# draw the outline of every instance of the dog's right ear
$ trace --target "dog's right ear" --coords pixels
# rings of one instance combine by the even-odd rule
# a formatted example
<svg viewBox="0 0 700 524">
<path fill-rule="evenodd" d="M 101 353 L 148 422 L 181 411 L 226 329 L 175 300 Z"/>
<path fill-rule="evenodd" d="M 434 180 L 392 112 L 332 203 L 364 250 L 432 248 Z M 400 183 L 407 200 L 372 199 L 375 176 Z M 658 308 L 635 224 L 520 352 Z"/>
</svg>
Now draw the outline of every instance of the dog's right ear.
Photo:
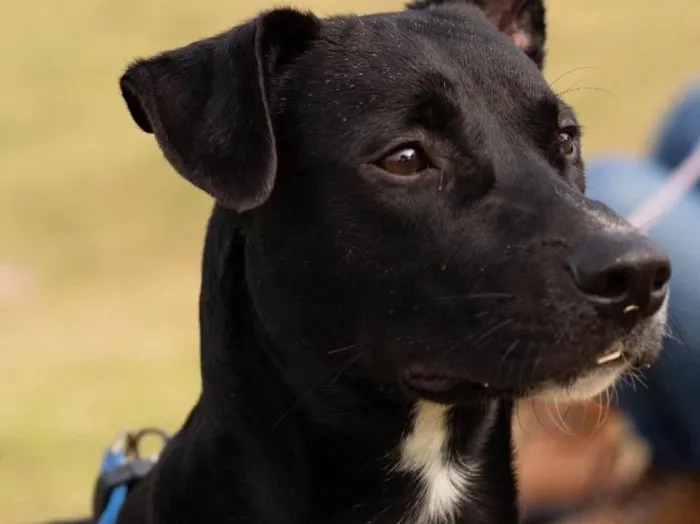
<svg viewBox="0 0 700 524">
<path fill-rule="evenodd" d="M 491 23 L 512 40 L 515 45 L 519 48 L 542 70 L 545 53 L 546 29 L 546 17 L 544 0 L 410 0 L 406 8 L 417 10 L 426 9 L 443 5 L 471 5 L 480 9 Z"/>
<path fill-rule="evenodd" d="M 133 119 L 143 131 L 154 134 L 166 158 L 182 176 L 211 195 L 222 205 L 237 212 L 243 212 L 257 207 L 266 201 L 273 188 L 277 167 L 276 145 L 271 119 L 269 92 L 272 77 L 306 49 L 319 34 L 321 22 L 315 16 L 290 9 L 279 9 L 268 12 L 249 22 L 222 34 L 132 64 L 119 81 L 122 94 Z"/>
</svg>

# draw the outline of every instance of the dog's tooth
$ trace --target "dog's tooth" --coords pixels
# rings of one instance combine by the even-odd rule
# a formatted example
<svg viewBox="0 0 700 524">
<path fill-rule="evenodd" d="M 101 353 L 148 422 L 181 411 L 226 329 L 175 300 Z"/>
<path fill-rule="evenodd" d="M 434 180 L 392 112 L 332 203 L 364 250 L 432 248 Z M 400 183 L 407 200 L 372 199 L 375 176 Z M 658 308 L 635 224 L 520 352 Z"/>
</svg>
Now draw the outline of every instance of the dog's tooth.
<svg viewBox="0 0 700 524">
<path fill-rule="evenodd" d="M 628 305 L 623 311 L 623 314 L 626 314 L 634 312 L 638 310 L 639 310 L 639 306 L 634 304 L 630 304 L 632 305 Z"/>
<path fill-rule="evenodd" d="M 601 356 L 597 361 L 597 364 L 601 365 L 607 363 L 617 360 L 622 357 L 622 351 L 618 349 Z"/>
<path fill-rule="evenodd" d="M 483 383 L 483 387 L 486 388 L 490 387 L 489 386 L 489 383 Z"/>
</svg>

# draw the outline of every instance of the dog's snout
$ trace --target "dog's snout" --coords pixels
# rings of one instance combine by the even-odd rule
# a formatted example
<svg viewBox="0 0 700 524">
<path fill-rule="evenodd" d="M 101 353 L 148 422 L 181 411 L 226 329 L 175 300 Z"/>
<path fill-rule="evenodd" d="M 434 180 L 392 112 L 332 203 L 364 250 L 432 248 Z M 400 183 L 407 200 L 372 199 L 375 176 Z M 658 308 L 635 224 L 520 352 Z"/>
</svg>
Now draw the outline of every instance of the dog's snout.
<svg viewBox="0 0 700 524">
<path fill-rule="evenodd" d="M 614 317 L 619 320 L 651 316 L 661 307 L 667 294 L 671 270 L 670 260 L 646 237 L 635 233 L 615 235 L 601 233 L 587 237 L 576 249 L 568 262 L 576 286 L 601 313 Z"/>
</svg>

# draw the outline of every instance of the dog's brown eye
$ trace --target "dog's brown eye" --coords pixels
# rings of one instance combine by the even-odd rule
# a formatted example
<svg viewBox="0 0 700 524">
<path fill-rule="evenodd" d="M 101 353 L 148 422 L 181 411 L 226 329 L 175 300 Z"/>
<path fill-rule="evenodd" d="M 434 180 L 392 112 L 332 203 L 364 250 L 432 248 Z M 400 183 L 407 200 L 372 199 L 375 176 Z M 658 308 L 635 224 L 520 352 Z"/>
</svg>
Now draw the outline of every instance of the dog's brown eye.
<svg viewBox="0 0 700 524">
<path fill-rule="evenodd" d="M 376 162 L 379 167 L 392 174 L 402 176 L 410 176 L 422 171 L 430 166 L 428 159 L 424 152 L 416 146 L 404 146 L 395 150 Z"/>
<path fill-rule="evenodd" d="M 577 148 L 578 150 L 576 139 L 571 133 L 567 132 L 561 132 L 559 135 L 559 147 L 562 155 L 564 155 L 568 159 L 572 161 L 576 159 L 578 153 Z"/>
</svg>

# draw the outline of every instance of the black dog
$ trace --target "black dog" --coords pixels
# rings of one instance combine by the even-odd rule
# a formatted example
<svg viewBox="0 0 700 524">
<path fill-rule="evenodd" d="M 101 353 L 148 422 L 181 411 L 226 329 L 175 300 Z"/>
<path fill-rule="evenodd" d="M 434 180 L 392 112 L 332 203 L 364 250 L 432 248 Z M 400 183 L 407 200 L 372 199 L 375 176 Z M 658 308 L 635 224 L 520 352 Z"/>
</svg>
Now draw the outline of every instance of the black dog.
<svg viewBox="0 0 700 524">
<path fill-rule="evenodd" d="M 204 250 L 200 316 L 202 391 L 199 401 L 151 475 L 131 493 L 120 523 L 399 524 L 516 523 L 516 484 L 511 463 L 511 418 L 514 399 L 531 395 L 591 396 L 608 387 L 625 369 L 653 360 L 663 333 L 669 262 L 645 238 L 604 206 L 585 198 L 579 127 L 573 112 L 550 88 L 541 73 L 545 39 L 544 8 L 539 0 L 424 1 L 412 5 L 404 12 L 323 20 L 291 9 L 273 10 L 229 32 L 132 64 L 120 82 L 131 116 L 143 131 L 154 134 L 167 159 L 181 175 L 216 198 Z"/>
</svg>

